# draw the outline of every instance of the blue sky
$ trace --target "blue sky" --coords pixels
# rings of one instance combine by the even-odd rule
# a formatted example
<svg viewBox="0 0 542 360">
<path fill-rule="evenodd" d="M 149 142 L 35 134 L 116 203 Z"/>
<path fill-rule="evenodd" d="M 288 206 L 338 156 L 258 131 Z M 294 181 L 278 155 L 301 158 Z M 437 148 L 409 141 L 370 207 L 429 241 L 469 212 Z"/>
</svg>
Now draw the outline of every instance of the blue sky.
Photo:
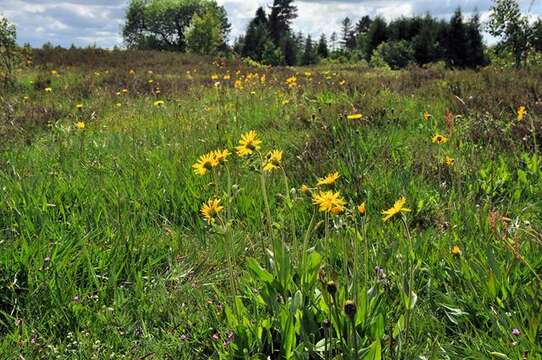
<svg viewBox="0 0 542 360">
<path fill-rule="evenodd" d="M 100 47 L 111 47 L 122 44 L 120 33 L 123 21 L 127 0 L 0 0 L 0 12 L 17 26 L 19 42 L 39 46 L 48 41 L 58 45 L 67 46 L 73 43 L 79 46 L 83 46 L 96 43 Z M 411 0 L 407 1 L 393 0 L 305 0 L 296 2 L 299 9 L 299 17 L 294 24 L 295 30 L 317 36 L 323 32 L 328 34 L 339 29 L 340 20 L 347 16 L 355 20 L 365 15 L 375 16 L 380 15 L 388 19 L 420 14 L 428 12 L 438 17 L 450 17 L 456 7 L 460 6 L 467 15 L 477 9 L 483 20 L 487 19 L 488 11 L 491 5 L 492 0 Z M 232 38 L 242 33 L 258 6 L 269 4 L 273 0 L 217 0 L 220 4 L 225 6 L 233 26 Z M 520 0 L 521 7 L 526 13 L 530 7 L 530 17 L 542 16 L 542 0 Z"/>
</svg>

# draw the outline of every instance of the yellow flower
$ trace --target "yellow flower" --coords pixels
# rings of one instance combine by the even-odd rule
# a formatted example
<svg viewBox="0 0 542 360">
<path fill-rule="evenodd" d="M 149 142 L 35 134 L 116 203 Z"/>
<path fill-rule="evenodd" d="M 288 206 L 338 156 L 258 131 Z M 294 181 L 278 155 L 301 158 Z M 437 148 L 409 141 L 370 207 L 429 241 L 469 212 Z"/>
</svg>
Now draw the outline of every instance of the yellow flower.
<svg viewBox="0 0 542 360">
<path fill-rule="evenodd" d="M 293 76 L 291 77 L 290 77 L 286 80 L 286 84 L 287 84 L 289 88 L 295 87 L 297 84 L 297 77 Z"/>
<path fill-rule="evenodd" d="M 349 120 L 359 120 L 363 118 L 363 115 L 361 114 L 351 114 L 353 115 L 348 115 L 347 118 Z"/>
<path fill-rule="evenodd" d="M 432 137 L 432 142 L 440 145 L 446 143 L 448 140 L 448 138 L 442 135 L 438 134 Z"/>
<path fill-rule="evenodd" d="M 362 204 L 361 202 L 361 204 L 357 206 L 357 209 L 360 215 L 364 216 L 366 213 L 366 205 L 364 201 Z"/>
<path fill-rule="evenodd" d="M 239 142 L 240 145 L 236 147 L 236 151 L 238 156 L 242 157 L 253 154 L 253 153 L 261 148 L 262 141 L 258 139 L 256 131 L 253 130 L 241 135 L 241 139 Z"/>
<path fill-rule="evenodd" d="M 423 114 L 423 116 L 424 120 L 428 121 L 432 116 L 429 112 L 425 111 Z"/>
<path fill-rule="evenodd" d="M 290 102 L 288 99 L 284 99 L 286 100 L 283 100 L 281 104 L 282 104 L 282 106 L 288 105 Z"/>
<path fill-rule="evenodd" d="M 323 178 L 318 178 L 317 182 L 317 186 L 327 185 L 331 185 L 335 183 L 340 177 L 339 173 L 338 172 L 334 172 L 329 174 L 325 177 Z"/>
<path fill-rule="evenodd" d="M 195 164 L 192 165 L 193 170 L 194 168 L 194 173 L 201 176 L 205 175 L 211 168 L 218 166 L 218 162 L 214 153 L 211 152 L 200 156 L 198 160 Z"/>
<path fill-rule="evenodd" d="M 518 121 L 522 121 L 527 113 L 525 106 L 520 106 L 517 111 L 517 119 Z"/>
<path fill-rule="evenodd" d="M 217 215 L 221 212 L 223 208 L 220 204 L 221 200 L 214 198 L 216 199 L 211 199 L 207 201 L 207 202 L 203 204 L 200 211 L 202 216 L 207 222 L 209 224 L 211 224 L 214 220 Z"/>
<path fill-rule="evenodd" d="M 153 79 L 149 79 L 148 82 L 148 84 L 150 84 L 154 83 L 154 80 Z"/>
<path fill-rule="evenodd" d="M 234 84 L 234 88 L 240 90 L 242 90 L 243 89 L 242 82 L 241 80 L 236 80 Z"/>
<path fill-rule="evenodd" d="M 218 165 L 220 165 L 227 161 L 227 157 L 231 155 L 230 151 L 227 149 L 223 149 L 225 150 L 217 150 L 213 151 L 213 155 Z"/>
<path fill-rule="evenodd" d="M 158 100 L 154 102 L 154 106 L 156 107 L 160 107 L 164 105 L 166 103 L 162 100 Z"/>
<path fill-rule="evenodd" d="M 122 107 L 122 104 L 120 103 L 116 103 L 117 108 L 118 107 Z"/>
<path fill-rule="evenodd" d="M 23 99 L 24 101 L 28 101 L 29 100 L 29 96 L 24 96 Z"/>
<path fill-rule="evenodd" d="M 300 188 L 300 191 L 305 194 L 309 195 L 311 194 L 311 190 L 307 185 L 303 184 Z"/>
<path fill-rule="evenodd" d="M 281 163 L 283 155 L 283 152 L 278 150 L 273 150 L 268 154 L 266 163 L 264 164 L 263 169 L 264 171 L 269 172 L 270 172 L 279 167 Z"/>
<path fill-rule="evenodd" d="M 47 93 L 48 93 L 52 92 L 52 88 L 51 87 L 47 87 L 43 90 Z"/>
<path fill-rule="evenodd" d="M 320 191 L 313 195 L 313 203 L 318 207 L 320 212 L 324 212 L 331 213 L 337 215 L 345 211 L 345 207 L 346 201 L 341 197 L 340 192 L 326 191 Z"/>
<path fill-rule="evenodd" d="M 231 79 L 231 76 L 229 74 L 225 74 L 227 75 L 224 75 L 223 79 L 226 81 Z"/>
<path fill-rule="evenodd" d="M 120 91 L 123 91 L 121 92 L 125 94 L 128 93 L 128 89 L 126 88 L 124 88 Z"/>
<path fill-rule="evenodd" d="M 81 110 L 83 109 L 83 104 L 76 104 L 76 109 Z"/>
<path fill-rule="evenodd" d="M 394 216 L 402 212 L 409 212 L 412 210 L 404 207 L 404 206 L 406 202 L 406 197 L 402 197 L 395 202 L 393 207 L 389 209 L 382 212 L 385 217 L 384 216 L 384 221 L 388 220 Z"/>
<path fill-rule="evenodd" d="M 130 75 L 135 75 L 135 72 L 132 68 L 129 72 Z"/>
<path fill-rule="evenodd" d="M 213 81 L 217 81 L 219 78 L 220 77 L 216 74 L 213 74 L 211 77 L 211 78 Z"/>
<path fill-rule="evenodd" d="M 459 246 L 455 245 L 454 245 L 451 250 L 452 255 L 456 256 L 460 256 L 462 255 L 462 251 Z"/>
<path fill-rule="evenodd" d="M 85 129 L 85 123 L 81 121 L 79 122 L 77 122 L 74 124 L 75 128 L 80 129 L 80 130 Z"/>
<path fill-rule="evenodd" d="M 445 156 L 444 163 L 444 165 L 450 167 L 454 165 L 455 163 L 455 159 L 452 158 L 448 156 Z"/>
</svg>

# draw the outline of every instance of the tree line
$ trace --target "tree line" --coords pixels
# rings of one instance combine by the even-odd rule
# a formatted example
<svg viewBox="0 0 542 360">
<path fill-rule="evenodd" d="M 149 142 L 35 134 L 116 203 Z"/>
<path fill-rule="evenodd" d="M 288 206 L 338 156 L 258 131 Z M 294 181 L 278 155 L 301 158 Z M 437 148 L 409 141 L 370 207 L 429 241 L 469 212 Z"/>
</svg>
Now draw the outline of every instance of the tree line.
<svg viewBox="0 0 542 360">
<path fill-rule="evenodd" d="M 412 64 L 421 65 L 441 61 L 454 68 L 475 68 L 487 65 L 489 61 L 487 49 L 483 42 L 482 27 L 478 14 L 466 18 L 458 8 L 449 20 L 438 19 L 428 14 L 424 16 L 404 17 L 388 22 L 381 17 L 362 16 L 356 21 L 349 17 L 342 19 L 340 31 L 328 35 L 323 34 L 317 39 L 293 30 L 292 23 L 299 15 L 294 0 L 274 0 L 266 7 L 259 7 L 248 25 L 244 34 L 236 39 L 231 46 L 228 42 L 231 26 L 225 8 L 213 0 L 131 0 L 128 5 L 122 32 L 125 46 L 130 49 L 146 49 L 185 52 L 214 56 L 236 54 L 263 64 L 292 66 L 316 64 L 322 61 L 333 62 L 357 62 L 364 61 L 376 66 L 388 66 L 396 70 Z M 521 11 L 517 0 L 493 0 L 490 19 L 485 29 L 500 41 L 491 50 L 496 53 L 507 56 L 518 66 L 527 62 L 530 53 L 542 53 L 542 20 L 530 21 Z M 4 55 L 14 48 L 15 28 L 4 18 L 0 17 L 0 49 Z M 2 66 L 2 75 L 9 71 L 8 66 Z M 52 49 L 52 44 L 43 45 Z"/>
<path fill-rule="evenodd" d="M 293 0 L 276 0 L 267 15 L 264 8 L 258 8 L 255 17 L 249 24 L 245 35 L 236 40 L 233 49 L 243 56 L 271 65 L 308 65 L 317 63 L 323 59 L 334 59 L 339 61 L 358 60 L 375 61 L 382 60 L 393 68 L 401 68 L 413 63 L 421 65 L 441 60 L 445 60 L 448 65 L 461 68 L 482 66 L 486 65 L 488 61 L 484 53 L 484 47 L 479 18 L 477 14 L 466 21 L 459 8 L 449 21 L 439 20 L 428 15 L 421 17 L 401 18 L 388 23 L 381 17 L 372 18 L 364 15 L 355 23 L 348 17 L 342 21 L 340 34 L 332 33 L 329 39 L 323 33 L 316 42 L 310 35 L 305 37 L 300 33 L 293 33 L 289 24 L 297 15 Z M 277 19 L 277 13 L 283 17 Z"/>
</svg>

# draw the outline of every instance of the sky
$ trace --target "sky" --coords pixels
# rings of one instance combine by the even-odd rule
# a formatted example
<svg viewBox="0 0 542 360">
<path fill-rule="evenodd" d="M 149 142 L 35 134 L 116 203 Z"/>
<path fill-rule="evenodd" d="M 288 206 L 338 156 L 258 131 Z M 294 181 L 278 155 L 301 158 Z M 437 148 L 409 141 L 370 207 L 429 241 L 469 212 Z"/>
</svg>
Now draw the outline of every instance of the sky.
<svg viewBox="0 0 542 360">
<path fill-rule="evenodd" d="M 38 47 L 47 42 L 66 47 L 71 45 L 84 46 L 95 44 L 100 47 L 109 48 L 123 45 L 120 33 L 128 0 L 0 0 L 0 16 L 4 16 L 17 26 L 19 44 L 29 43 L 33 46 Z M 476 11 L 480 13 L 482 21 L 487 20 L 492 0 L 314 0 L 295 1 L 299 11 L 299 16 L 293 24 L 294 29 L 316 37 L 323 33 L 329 34 L 340 29 L 340 21 L 347 16 L 355 21 L 365 15 L 373 17 L 379 15 L 389 20 L 403 16 L 422 15 L 428 12 L 438 18 L 449 18 L 458 6 L 468 15 Z M 273 0 L 216 0 L 225 7 L 232 25 L 230 40 L 242 34 L 258 7 L 270 4 Z M 524 13 L 529 12 L 531 19 L 542 15 L 542 0 L 519 0 Z"/>
</svg>

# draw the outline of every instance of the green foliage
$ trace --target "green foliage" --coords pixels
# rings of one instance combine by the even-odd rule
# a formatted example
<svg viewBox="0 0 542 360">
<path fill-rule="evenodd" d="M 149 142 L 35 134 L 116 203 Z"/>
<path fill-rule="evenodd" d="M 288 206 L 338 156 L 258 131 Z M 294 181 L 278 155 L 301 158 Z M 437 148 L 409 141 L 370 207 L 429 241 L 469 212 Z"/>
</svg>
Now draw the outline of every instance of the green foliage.
<svg viewBox="0 0 542 360">
<path fill-rule="evenodd" d="M 193 17 L 190 26 L 187 31 L 186 37 L 187 47 L 190 52 L 202 55 L 214 55 L 224 41 L 221 32 L 221 23 L 216 13 L 207 9 L 202 15 L 196 14 Z"/>
<path fill-rule="evenodd" d="M 514 54 L 515 64 L 519 67 L 526 58 L 530 48 L 531 29 L 527 17 L 522 15 L 518 4 L 516 0 L 494 0 L 488 25 L 488 30 L 490 34 L 501 39 L 499 46 L 503 49 L 509 50 Z"/>
<path fill-rule="evenodd" d="M 0 358 L 100 358 L 214 359 L 221 358 L 380 359 L 434 359 L 537 358 L 541 351 L 542 204 L 539 95 L 542 67 L 504 68 L 490 66 L 476 71 L 448 70 L 442 64 L 396 71 L 382 71 L 355 64 L 325 65 L 303 69 L 274 68 L 216 58 L 212 64 L 199 56 L 166 52 L 75 50 L 34 50 L 34 66 L 22 70 L 17 88 L 7 93 L 12 117 L 0 119 L 1 150 L 0 165 Z M 191 168 L 200 155 L 217 148 L 234 150 L 242 132 L 255 129 L 262 141 L 261 158 L 242 159 L 233 154 L 220 169 L 200 177 Z M 300 191 L 304 183 L 312 190 L 338 190 L 347 201 L 343 215 L 323 214 L 314 207 L 312 195 Z M 222 198 L 224 221 L 209 225 L 200 218 L 200 204 L 212 197 Z M 268 149 L 283 149 L 282 169 L 263 176 L 257 161 L 265 161 Z M 403 195 L 410 211 L 384 222 L 381 214 Z M 334 170 L 342 175 L 333 186 L 316 187 L 317 179 Z M 448 136 L 448 142 L 438 145 L 431 140 L 436 133 Z M 516 117 L 521 104 L 527 109 L 522 121 Z M 363 217 L 356 208 L 363 201 L 367 207 Z M 452 165 L 444 164 L 447 156 L 456 160 Z M 360 113 L 362 119 L 345 116 Z M 85 129 L 74 126 L 84 120 Z"/>
<path fill-rule="evenodd" d="M 391 42 L 385 42 L 379 45 L 375 51 L 378 57 L 382 59 L 393 69 L 398 69 L 403 68 L 411 64 L 415 61 L 415 55 L 413 49 L 407 41 L 401 40 L 403 41 Z"/>
<path fill-rule="evenodd" d="M 7 18 L 0 16 L 0 75 L 1 87 L 5 90 L 11 88 L 15 83 L 16 69 L 19 65 L 22 59 L 22 53 L 16 43 L 16 29 L 14 25 L 9 22 Z"/>
<path fill-rule="evenodd" d="M 126 15 L 126 21 L 123 27 L 123 35 L 125 42 L 129 48 L 138 49 L 153 49 L 179 51 L 184 52 L 187 48 L 187 41 L 186 37 L 194 16 L 198 15 L 198 27 L 212 29 L 213 33 L 207 39 L 203 39 L 200 31 L 198 43 L 216 43 L 218 39 L 225 40 L 229 32 L 230 28 L 226 13 L 223 7 L 217 5 L 214 0 L 133 0 L 129 3 Z M 219 34 L 215 34 L 217 25 L 220 29 Z M 215 24 L 218 20 L 219 25 Z"/>
</svg>

